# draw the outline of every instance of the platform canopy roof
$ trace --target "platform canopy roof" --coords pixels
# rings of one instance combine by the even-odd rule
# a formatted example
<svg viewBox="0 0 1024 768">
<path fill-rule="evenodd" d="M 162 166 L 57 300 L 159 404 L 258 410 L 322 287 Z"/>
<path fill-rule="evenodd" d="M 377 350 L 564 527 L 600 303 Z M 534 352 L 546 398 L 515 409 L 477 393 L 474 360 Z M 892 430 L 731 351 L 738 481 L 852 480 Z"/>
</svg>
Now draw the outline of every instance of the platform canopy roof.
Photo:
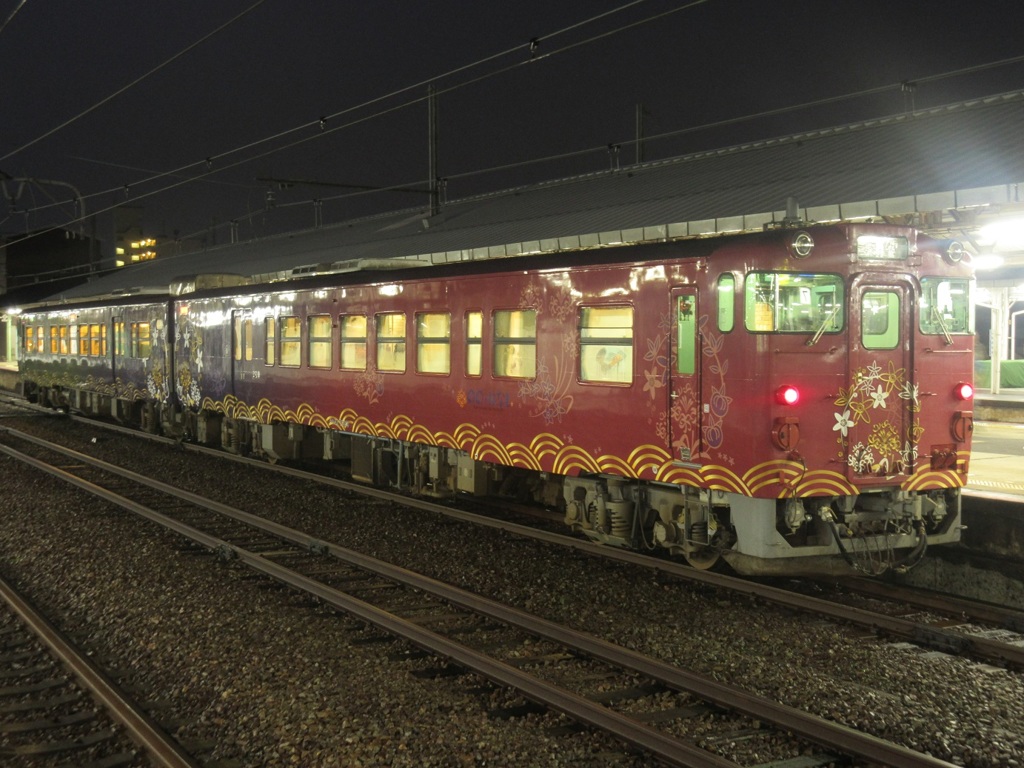
<svg viewBox="0 0 1024 768">
<path fill-rule="evenodd" d="M 350 270 L 360 263 L 399 259 L 437 263 L 485 258 L 513 257 L 559 250 L 755 230 L 784 221 L 788 200 L 796 201 L 799 218 L 807 222 L 874 219 L 913 223 L 924 229 L 973 241 L 978 226 L 986 218 L 1024 208 L 1020 186 L 1024 179 L 1024 90 L 955 104 L 749 143 L 446 202 L 434 216 L 427 209 L 406 210 L 319 228 L 176 255 L 162 253 L 157 259 L 113 271 L 51 298 L 48 303 L 122 294 L 166 293 L 172 284 L 182 286 L 202 275 L 232 276 L 243 282 L 268 282 L 307 274 Z"/>
</svg>

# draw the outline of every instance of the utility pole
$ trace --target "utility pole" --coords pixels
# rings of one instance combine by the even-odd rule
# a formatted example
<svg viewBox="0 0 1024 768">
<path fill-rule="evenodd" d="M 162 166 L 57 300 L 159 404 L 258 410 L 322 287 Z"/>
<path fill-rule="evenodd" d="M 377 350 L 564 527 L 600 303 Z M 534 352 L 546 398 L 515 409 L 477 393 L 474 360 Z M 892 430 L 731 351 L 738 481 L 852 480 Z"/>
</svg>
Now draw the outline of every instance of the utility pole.
<svg viewBox="0 0 1024 768">
<path fill-rule="evenodd" d="M 636 104 L 636 129 L 635 152 L 635 161 L 637 165 L 644 161 L 644 121 L 645 109 L 642 103 Z"/>
<path fill-rule="evenodd" d="M 440 180 L 438 172 L 438 115 L 437 96 L 433 85 L 428 85 L 428 165 L 430 197 L 430 216 L 436 216 L 440 211 Z"/>
</svg>

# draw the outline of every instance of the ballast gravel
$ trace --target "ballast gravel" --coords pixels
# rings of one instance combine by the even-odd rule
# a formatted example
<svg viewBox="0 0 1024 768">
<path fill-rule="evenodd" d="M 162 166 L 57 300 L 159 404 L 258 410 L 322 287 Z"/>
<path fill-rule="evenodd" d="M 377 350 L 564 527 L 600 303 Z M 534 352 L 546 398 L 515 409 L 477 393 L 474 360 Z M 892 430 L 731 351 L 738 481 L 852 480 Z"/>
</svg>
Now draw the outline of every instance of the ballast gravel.
<svg viewBox="0 0 1024 768">
<path fill-rule="evenodd" d="M 115 658 L 122 673 L 162 703 L 186 744 L 205 744 L 207 764 L 224 766 L 590 766 L 623 748 L 609 739 L 571 728 L 554 713 L 495 718 L 492 713 L 523 703 L 519 697 L 471 676 L 433 679 L 411 673 L 438 664 L 437 660 L 406 661 L 406 646 L 274 589 L 239 566 L 202 553 L 179 538 L 0 455 L 4 492 L 0 507 L 0 571 Z M 74 448 L 273 519 L 322 538 L 463 587 L 700 673 L 958 764 L 973 767 L 1024 766 L 1024 676 L 1015 672 L 879 639 L 868 632 L 801 615 L 725 592 L 659 579 L 649 571 L 573 554 L 506 534 L 267 474 L 260 471 L 62 421 L 20 418 L 6 422 L 27 431 L 74 439 Z M 789 745 L 747 735 L 714 748 L 749 765 L 776 759 Z M 644 765 L 642 756 L 621 757 L 616 765 Z"/>
</svg>

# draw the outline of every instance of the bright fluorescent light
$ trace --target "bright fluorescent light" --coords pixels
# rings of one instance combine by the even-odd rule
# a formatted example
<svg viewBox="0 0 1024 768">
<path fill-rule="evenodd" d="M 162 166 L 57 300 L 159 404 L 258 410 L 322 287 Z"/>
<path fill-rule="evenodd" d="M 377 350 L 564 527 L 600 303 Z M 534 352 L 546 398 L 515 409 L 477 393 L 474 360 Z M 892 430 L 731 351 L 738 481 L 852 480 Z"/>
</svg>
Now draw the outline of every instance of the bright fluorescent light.
<svg viewBox="0 0 1024 768">
<path fill-rule="evenodd" d="M 981 254 L 974 257 L 972 263 L 976 270 L 980 271 L 997 269 L 1003 265 L 1004 261 L 1004 257 L 993 254 Z"/>
</svg>

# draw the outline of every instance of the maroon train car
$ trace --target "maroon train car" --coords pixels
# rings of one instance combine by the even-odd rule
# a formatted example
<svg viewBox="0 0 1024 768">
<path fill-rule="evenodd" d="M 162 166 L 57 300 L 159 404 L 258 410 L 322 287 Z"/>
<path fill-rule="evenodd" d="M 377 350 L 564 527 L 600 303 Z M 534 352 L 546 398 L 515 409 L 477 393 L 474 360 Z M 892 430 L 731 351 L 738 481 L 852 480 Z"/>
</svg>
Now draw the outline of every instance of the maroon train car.
<svg viewBox="0 0 1024 768">
<path fill-rule="evenodd" d="M 350 460 L 355 476 L 429 495 L 509 493 L 564 509 L 566 523 L 593 539 L 617 546 L 668 550 L 703 568 L 723 559 L 744 573 L 873 572 L 918 560 L 927 544 L 956 542 L 960 534 L 960 490 L 966 481 L 972 432 L 973 274 L 959 243 L 929 239 L 911 228 L 870 224 L 841 224 L 449 265 L 414 267 L 401 261 L 291 282 L 178 295 L 172 305 L 174 397 L 164 402 L 164 422 L 206 441 L 277 460 L 309 456 Z"/>
</svg>

